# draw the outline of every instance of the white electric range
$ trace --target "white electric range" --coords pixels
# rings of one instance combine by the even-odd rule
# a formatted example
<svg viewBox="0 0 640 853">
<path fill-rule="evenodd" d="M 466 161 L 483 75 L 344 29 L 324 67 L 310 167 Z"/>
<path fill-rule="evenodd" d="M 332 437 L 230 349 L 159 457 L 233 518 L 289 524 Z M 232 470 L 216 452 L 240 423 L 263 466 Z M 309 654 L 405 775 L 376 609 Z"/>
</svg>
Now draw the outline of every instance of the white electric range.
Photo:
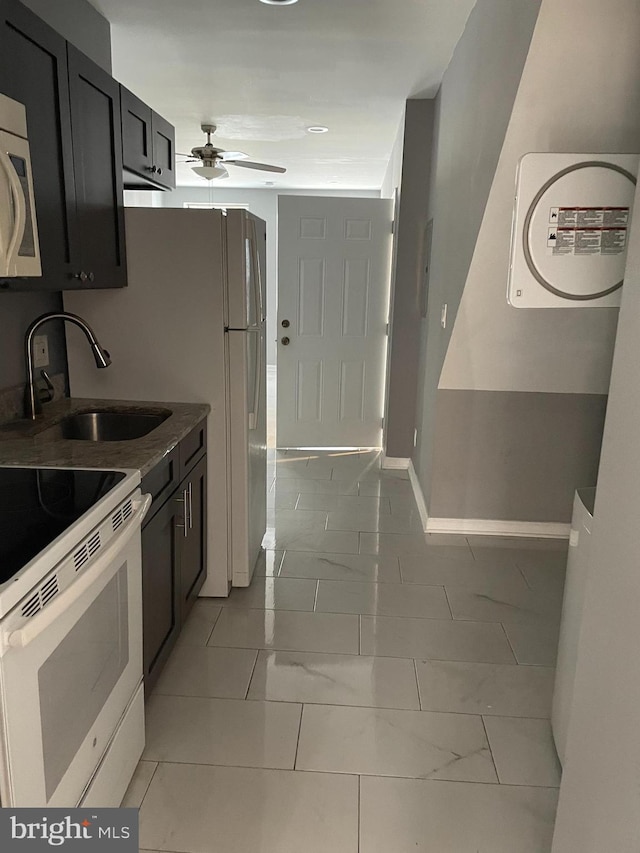
<svg viewBox="0 0 640 853">
<path fill-rule="evenodd" d="M 140 526 L 152 499 L 140 494 L 140 472 L 41 468 L 0 467 L 0 799 L 2 806 L 29 807 L 119 806 L 144 746 L 144 724 L 142 678 L 142 611 Z"/>
</svg>

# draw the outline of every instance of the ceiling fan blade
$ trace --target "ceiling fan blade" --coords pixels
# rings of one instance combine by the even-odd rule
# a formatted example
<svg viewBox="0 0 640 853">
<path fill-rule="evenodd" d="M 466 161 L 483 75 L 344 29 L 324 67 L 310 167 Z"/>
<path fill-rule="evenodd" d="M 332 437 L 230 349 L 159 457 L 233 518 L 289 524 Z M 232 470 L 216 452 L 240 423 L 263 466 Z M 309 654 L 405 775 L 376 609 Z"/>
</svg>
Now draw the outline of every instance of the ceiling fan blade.
<svg viewBox="0 0 640 853">
<path fill-rule="evenodd" d="M 249 161 L 225 161 L 232 165 L 242 167 L 259 170 L 278 173 L 285 173 L 287 168 Z"/>
<path fill-rule="evenodd" d="M 218 150 L 218 155 L 221 160 L 225 162 L 232 160 L 242 160 L 248 158 L 249 155 L 243 152 L 237 151 L 228 151 Z"/>
<path fill-rule="evenodd" d="M 181 157 L 192 158 L 193 155 L 192 154 L 188 154 L 177 152 L 176 152 L 175 156 L 177 157 Z"/>
</svg>

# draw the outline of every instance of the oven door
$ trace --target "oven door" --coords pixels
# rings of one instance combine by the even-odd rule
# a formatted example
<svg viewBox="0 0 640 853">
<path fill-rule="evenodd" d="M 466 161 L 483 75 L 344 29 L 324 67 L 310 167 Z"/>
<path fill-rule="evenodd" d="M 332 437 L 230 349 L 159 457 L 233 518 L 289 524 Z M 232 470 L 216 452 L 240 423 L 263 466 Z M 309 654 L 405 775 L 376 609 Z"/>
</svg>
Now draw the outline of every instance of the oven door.
<svg viewBox="0 0 640 853">
<path fill-rule="evenodd" d="M 63 590 L 26 621 L 19 604 L 0 624 L 0 667 L 4 764 L 0 792 L 3 807 L 73 807 L 78 804 L 142 678 L 142 626 L 140 525 L 152 498 L 135 493 L 131 500 L 132 515 Z"/>
<path fill-rule="evenodd" d="M 29 148 L 28 141 L 0 130 L 0 277 L 42 276 Z"/>
</svg>

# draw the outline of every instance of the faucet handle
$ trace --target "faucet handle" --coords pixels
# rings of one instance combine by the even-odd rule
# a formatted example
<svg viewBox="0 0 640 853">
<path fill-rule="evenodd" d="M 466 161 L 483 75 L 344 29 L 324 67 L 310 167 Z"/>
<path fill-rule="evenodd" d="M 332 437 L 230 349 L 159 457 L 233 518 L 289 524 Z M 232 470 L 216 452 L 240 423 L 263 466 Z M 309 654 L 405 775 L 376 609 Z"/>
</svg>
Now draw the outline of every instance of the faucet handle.
<svg viewBox="0 0 640 853">
<path fill-rule="evenodd" d="M 46 370 L 43 369 L 39 372 L 46 385 L 46 389 L 41 390 L 38 395 L 41 403 L 47 403 L 53 400 L 55 393 L 54 386 Z"/>
</svg>

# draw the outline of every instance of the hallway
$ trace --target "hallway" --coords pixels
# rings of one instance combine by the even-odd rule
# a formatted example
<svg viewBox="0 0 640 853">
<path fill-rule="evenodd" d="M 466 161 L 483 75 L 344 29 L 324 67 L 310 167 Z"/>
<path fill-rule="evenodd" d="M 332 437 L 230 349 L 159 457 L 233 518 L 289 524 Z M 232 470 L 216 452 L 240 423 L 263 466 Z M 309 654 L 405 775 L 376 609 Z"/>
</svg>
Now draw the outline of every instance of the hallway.
<svg viewBox="0 0 640 853">
<path fill-rule="evenodd" d="M 381 470 L 379 453 L 270 451 L 270 503 L 265 558 L 249 589 L 234 589 L 228 599 L 199 600 L 147 706 L 147 747 L 123 805 L 140 806 L 140 849 L 176 853 L 383 853 L 549 853 L 560 774 L 549 723 L 566 548 L 566 542 L 424 535 L 406 471 Z"/>
</svg>

